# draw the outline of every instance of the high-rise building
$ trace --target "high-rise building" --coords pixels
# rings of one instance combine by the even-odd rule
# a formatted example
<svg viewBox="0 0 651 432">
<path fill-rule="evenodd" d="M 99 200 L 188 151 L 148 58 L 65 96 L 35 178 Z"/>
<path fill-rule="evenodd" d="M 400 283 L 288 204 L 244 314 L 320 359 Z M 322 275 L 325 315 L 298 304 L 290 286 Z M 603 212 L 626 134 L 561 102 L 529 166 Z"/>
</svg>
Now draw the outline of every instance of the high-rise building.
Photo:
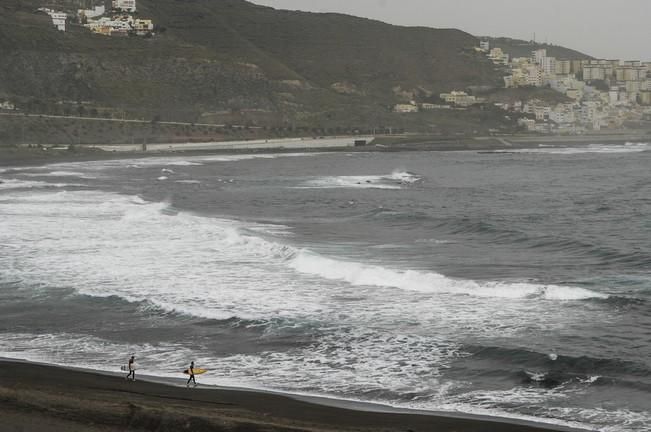
<svg viewBox="0 0 651 432">
<path fill-rule="evenodd" d="M 571 73 L 572 67 L 572 62 L 569 60 L 557 60 L 556 63 L 556 69 L 555 73 L 558 75 L 568 75 Z"/>
<path fill-rule="evenodd" d="M 545 74 L 549 75 L 553 75 L 556 74 L 556 62 L 557 64 L 556 58 L 552 57 L 543 57 L 541 66 Z"/>
<path fill-rule="evenodd" d="M 543 60 L 547 57 L 547 53 L 546 49 L 539 49 L 541 50 L 536 50 L 532 52 L 532 56 L 531 58 L 532 62 L 538 65 L 542 66 Z"/>
</svg>

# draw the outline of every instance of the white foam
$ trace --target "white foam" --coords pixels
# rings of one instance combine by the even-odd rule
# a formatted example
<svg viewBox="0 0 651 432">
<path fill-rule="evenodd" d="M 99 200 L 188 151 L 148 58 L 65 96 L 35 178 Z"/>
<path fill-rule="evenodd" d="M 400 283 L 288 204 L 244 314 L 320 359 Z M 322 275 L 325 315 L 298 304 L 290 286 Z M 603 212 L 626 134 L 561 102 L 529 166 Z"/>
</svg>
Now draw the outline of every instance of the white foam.
<svg viewBox="0 0 651 432">
<path fill-rule="evenodd" d="M 76 177 L 84 179 L 96 179 L 96 176 L 90 176 L 82 172 L 68 171 L 54 171 L 50 172 L 26 173 L 20 174 L 24 176 L 37 177 Z"/>
<path fill-rule="evenodd" d="M 80 184 L 58 183 L 51 183 L 40 181 L 34 181 L 15 179 L 0 179 L 0 190 L 24 189 L 43 188 L 57 188 L 72 187 L 76 187 L 85 186 Z"/>
<path fill-rule="evenodd" d="M 76 162 L 69 162 L 48 164 L 42 167 L 29 168 L 32 169 L 44 169 L 75 170 L 92 171 L 105 170 L 119 168 L 140 168 L 162 166 L 192 167 L 204 165 L 210 162 L 234 162 L 258 159 L 271 159 L 289 157 L 305 157 L 318 155 L 321 153 L 278 153 L 276 154 L 251 154 L 217 155 L 179 156 L 163 156 L 107 160 Z"/>
<path fill-rule="evenodd" d="M 602 377 L 600 376 L 596 375 L 598 376 L 590 376 L 584 379 L 580 379 L 580 380 L 582 383 L 591 384 L 595 382 Z"/>
<path fill-rule="evenodd" d="M 462 391 L 467 384 L 440 380 L 440 374 L 459 353 L 452 346 L 438 345 L 427 338 L 408 336 L 378 338 L 373 335 L 356 332 L 343 342 L 331 337 L 310 350 L 217 357 L 206 352 L 192 351 L 182 345 L 166 343 L 149 344 L 145 343 L 131 344 L 119 343 L 79 333 L 39 334 L 19 333 L 4 333 L 0 341 L 0 356 L 65 366 L 72 366 L 110 372 L 121 372 L 120 368 L 132 354 L 136 356 L 140 374 L 170 378 L 183 378 L 181 371 L 187 367 L 188 359 L 194 359 L 195 363 L 211 371 L 199 379 L 202 384 L 288 391 L 295 395 L 315 396 L 359 402 L 369 402 L 368 398 L 343 396 L 349 394 L 377 391 L 392 391 L 423 395 L 408 402 L 397 403 L 389 398 L 370 399 L 393 407 L 509 418 L 577 428 L 597 429 L 612 432 L 621 431 L 621 425 L 625 423 L 628 431 L 641 432 L 651 416 L 650 412 L 635 412 L 628 410 L 586 409 L 564 406 L 568 394 L 558 389 L 522 388 L 494 391 Z M 534 403 L 541 405 L 537 416 L 520 414 L 500 407 L 521 405 L 529 407 Z M 401 383 L 391 379 L 396 373 L 396 365 L 416 380 L 412 383 Z M 388 349 L 382 363 L 367 360 L 378 345 Z M 419 346 L 422 357 L 414 357 L 405 352 L 405 347 Z M 319 390 L 315 390 L 315 379 L 318 379 Z"/>
<path fill-rule="evenodd" d="M 324 177 L 306 181 L 299 187 L 304 188 L 350 188 L 373 189 L 400 189 L 399 185 L 382 183 L 385 178 L 382 176 L 340 176 L 336 177 Z"/>
<path fill-rule="evenodd" d="M 156 314 L 162 310 L 221 320 L 233 317 L 254 320 L 267 337 L 293 331 L 303 342 L 284 349 L 222 356 L 202 350 L 201 346 L 177 346 L 165 343 L 132 345 L 116 343 L 81 334 L 5 336 L 0 339 L 0 352 L 13 357 L 115 370 L 124 362 L 127 354 L 136 351 L 141 367 L 161 375 L 178 375 L 178 367 L 191 357 L 214 370 L 205 382 L 338 395 L 392 395 L 367 398 L 395 404 L 395 395 L 416 395 L 412 406 L 428 409 L 457 408 L 466 411 L 475 406 L 494 414 L 509 404 L 554 400 L 536 393 L 469 393 L 467 398 L 457 397 L 464 384 L 442 380 L 443 372 L 457 358 L 465 356 L 461 345 L 467 340 L 489 340 L 557 332 L 575 325 L 612 318 L 604 309 L 596 312 L 559 301 L 601 295 L 571 287 L 457 280 L 432 272 L 392 268 L 383 263 L 370 264 L 340 256 L 326 256 L 288 244 L 291 228 L 272 224 L 252 224 L 179 212 L 164 202 L 153 203 L 136 196 L 126 196 L 96 191 L 6 191 L 0 204 L 0 244 L 11 245 L 11 253 L 0 254 L 0 281 L 20 281 L 21 288 L 43 295 L 52 287 L 63 287 L 91 297 L 120 297 Z M 543 352 L 550 350 L 545 341 L 531 348 Z"/>
<path fill-rule="evenodd" d="M 303 188 L 350 188 L 373 189 L 401 189 L 402 185 L 414 184 L 422 179 L 411 172 L 395 171 L 391 174 L 387 175 L 367 175 L 345 176 L 335 176 L 323 177 L 307 180 L 298 187 Z"/>
<path fill-rule="evenodd" d="M 208 162 L 232 162 L 259 159 L 293 158 L 294 157 L 309 157 L 327 154 L 329 153 L 270 153 L 266 154 L 250 154 L 228 155 L 223 155 L 201 156 L 200 160 Z"/>
<path fill-rule="evenodd" d="M 439 245 L 450 244 L 454 244 L 455 242 L 451 240 L 443 240 L 431 238 L 429 239 L 420 239 L 415 241 L 415 243 L 420 244 L 432 244 Z"/>
<path fill-rule="evenodd" d="M 634 153 L 645 152 L 651 150 L 651 144 L 647 143 L 627 143 L 625 144 L 593 144 L 585 146 L 565 147 L 543 147 L 528 149 L 500 150 L 494 152 L 498 153 L 500 152 L 519 153 L 528 153 L 549 154 L 568 155 L 592 153 L 603 154 Z"/>
<path fill-rule="evenodd" d="M 353 262 L 344 262 L 320 256 L 303 250 L 291 262 L 291 267 L 300 272 L 317 275 L 328 279 L 345 281 L 354 286 L 369 286 L 392 287 L 412 291 L 427 293 L 435 293 L 458 294 L 474 296 L 518 299 L 523 298 L 541 298 L 549 300 L 581 300 L 593 298 L 608 298 L 608 295 L 576 287 L 571 287 L 522 283 L 484 282 L 451 279 L 437 273 L 426 273 L 410 270 L 396 270 L 374 265 L 369 265 Z"/>
<path fill-rule="evenodd" d="M 394 171 L 390 177 L 394 180 L 399 181 L 406 184 L 412 184 L 420 181 L 421 177 L 409 172 L 405 171 Z"/>
<path fill-rule="evenodd" d="M 165 165 L 172 166 L 199 166 L 203 165 L 202 163 L 189 161 L 185 161 L 181 160 L 182 161 L 175 161 L 169 162 Z"/>
</svg>

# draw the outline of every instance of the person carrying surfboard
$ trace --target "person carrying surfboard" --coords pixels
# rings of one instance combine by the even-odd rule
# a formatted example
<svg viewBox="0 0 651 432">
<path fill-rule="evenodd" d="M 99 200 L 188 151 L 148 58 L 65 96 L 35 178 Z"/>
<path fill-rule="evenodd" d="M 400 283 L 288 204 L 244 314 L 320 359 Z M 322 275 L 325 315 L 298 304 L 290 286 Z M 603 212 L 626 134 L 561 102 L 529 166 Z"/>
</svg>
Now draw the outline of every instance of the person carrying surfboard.
<svg viewBox="0 0 651 432">
<path fill-rule="evenodd" d="M 194 366 L 194 361 L 191 361 L 191 363 L 187 371 L 187 372 L 190 376 L 186 384 L 186 387 L 189 387 L 191 381 L 193 382 L 195 387 L 197 386 L 196 379 L 195 381 Z"/>
<path fill-rule="evenodd" d="M 135 369 L 136 371 L 135 362 L 135 356 L 132 355 L 130 359 L 129 358 L 128 367 L 129 373 L 126 377 L 127 381 L 130 377 L 132 377 L 132 381 L 135 381 Z"/>
</svg>

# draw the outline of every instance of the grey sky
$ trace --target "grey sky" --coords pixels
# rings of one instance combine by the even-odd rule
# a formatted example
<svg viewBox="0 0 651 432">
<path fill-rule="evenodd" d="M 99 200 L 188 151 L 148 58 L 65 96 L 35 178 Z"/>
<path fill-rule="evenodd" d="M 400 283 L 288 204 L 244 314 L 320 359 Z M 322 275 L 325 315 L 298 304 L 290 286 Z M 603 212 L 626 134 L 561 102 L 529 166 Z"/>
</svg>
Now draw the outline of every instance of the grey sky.
<svg viewBox="0 0 651 432">
<path fill-rule="evenodd" d="M 505 36 L 528 40 L 536 33 L 538 41 L 548 42 L 579 50 L 596 57 L 651 60 L 651 0 L 620 0 L 615 2 L 603 0 L 251 0 L 256 3 L 283 9 L 323 12 L 338 12 L 381 20 L 395 24 L 412 26 L 416 25 L 440 28 L 459 28 L 475 35 Z"/>
</svg>

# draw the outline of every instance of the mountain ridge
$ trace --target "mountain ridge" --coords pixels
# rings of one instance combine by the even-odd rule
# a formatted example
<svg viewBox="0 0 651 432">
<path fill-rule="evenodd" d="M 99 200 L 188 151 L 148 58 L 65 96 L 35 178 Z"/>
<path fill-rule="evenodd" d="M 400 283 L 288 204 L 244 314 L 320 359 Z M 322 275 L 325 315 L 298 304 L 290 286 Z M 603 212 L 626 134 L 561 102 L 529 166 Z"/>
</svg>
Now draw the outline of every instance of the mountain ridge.
<svg viewBox="0 0 651 432">
<path fill-rule="evenodd" d="M 239 0 L 221 0 L 215 1 L 139 0 L 139 15 L 153 18 L 163 32 L 149 40 L 134 38 L 123 40 L 94 35 L 77 26 L 69 26 L 70 31 L 61 34 L 48 26 L 46 16 L 32 14 L 37 1 L 25 2 L 5 0 L 2 19 L 4 61 L 0 58 L 0 93 L 24 103 L 29 99 L 40 100 L 43 105 L 71 100 L 148 114 L 156 108 L 153 99 L 178 101 L 178 109 L 169 111 L 192 111 L 196 117 L 207 111 L 247 109 L 274 110 L 282 116 L 293 117 L 338 107 L 353 100 L 360 105 L 387 106 L 402 101 L 419 89 L 433 94 L 474 85 L 496 85 L 500 76 L 487 60 L 469 51 L 477 43 L 474 37 L 461 31 L 398 27 L 372 20 L 335 14 L 314 14 L 277 10 Z M 206 83 L 201 91 L 183 77 L 187 74 L 195 75 L 194 81 Z M 110 79 L 103 69 L 112 69 L 121 82 Z M 197 96 L 195 105 L 182 95 Z M 215 93 L 210 99 L 196 93 Z M 156 69 L 165 70 L 165 75 L 157 74 Z"/>
<path fill-rule="evenodd" d="M 97 35 L 78 25 L 70 24 L 66 33 L 56 31 L 46 15 L 34 11 L 47 2 L 39 0 L 2 0 L 0 7 L 0 98 L 9 99 L 26 112 L 63 115 L 70 113 L 105 117 L 248 125 L 269 128 L 343 129 L 348 130 L 381 128 L 388 125 L 396 129 L 423 131 L 477 131 L 500 127 L 513 128 L 513 123 L 501 115 L 477 109 L 449 112 L 437 111 L 405 115 L 393 113 L 394 104 L 437 99 L 439 93 L 476 88 L 501 87 L 503 74 L 481 53 L 476 52 L 477 38 L 461 30 L 397 26 L 365 18 L 342 15 L 278 10 L 241 0 L 138 0 L 139 16 L 153 19 L 158 28 L 154 38 L 118 38 Z"/>
</svg>

